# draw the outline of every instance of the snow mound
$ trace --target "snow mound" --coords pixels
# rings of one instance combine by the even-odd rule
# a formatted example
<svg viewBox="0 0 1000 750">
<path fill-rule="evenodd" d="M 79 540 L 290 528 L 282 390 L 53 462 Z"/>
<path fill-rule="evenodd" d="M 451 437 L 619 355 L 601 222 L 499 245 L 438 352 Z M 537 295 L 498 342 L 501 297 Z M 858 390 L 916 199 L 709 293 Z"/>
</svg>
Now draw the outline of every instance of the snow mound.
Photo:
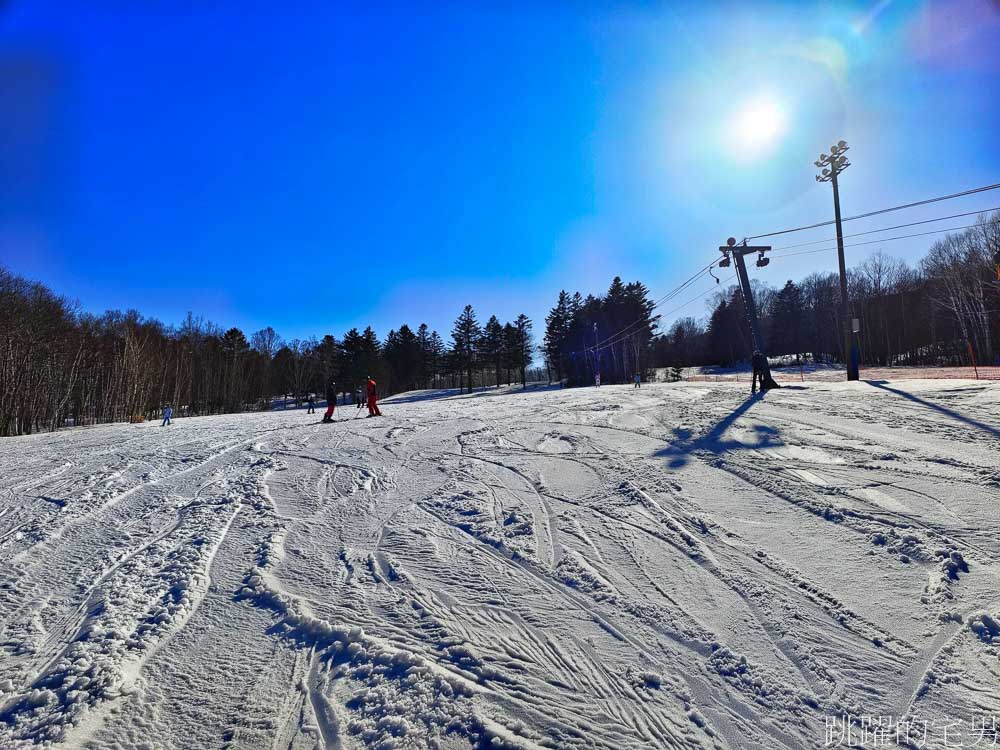
<svg viewBox="0 0 1000 750">
<path fill-rule="evenodd" d="M 968 628 L 983 641 L 989 644 L 1000 645 L 1000 618 L 995 617 L 986 612 L 979 612 L 969 617 L 968 622 Z"/>
</svg>

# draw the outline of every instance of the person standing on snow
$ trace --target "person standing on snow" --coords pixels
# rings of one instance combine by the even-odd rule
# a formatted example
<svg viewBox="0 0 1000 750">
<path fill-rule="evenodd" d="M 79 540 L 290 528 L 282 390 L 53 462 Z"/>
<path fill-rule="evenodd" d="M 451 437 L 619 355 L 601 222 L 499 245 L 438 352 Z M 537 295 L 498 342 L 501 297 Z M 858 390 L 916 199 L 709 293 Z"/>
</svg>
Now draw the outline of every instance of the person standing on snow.
<svg viewBox="0 0 1000 750">
<path fill-rule="evenodd" d="M 357 411 L 361 409 L 365 402 L 365 392 L 363 387 L 358 387 L 355 392 L 355 399 L 357 407 Z"/>
<path fill-rule="evenodd" d="M 369 376 L 367 383 L 367 404 L 369 413 L 367 417 L 381 416 L 381 413 L 377 405 L 377 397 L 376 382 Z"/>
<path fill-rule="evenodd" d="M 752 382 L 751 393 L 756 394 L 758 382 L 760 383 L 761 391 L 764 391 L 763 376 L 764 369 L 763 364 L 763 354 L 759 351 L 755 350 L 752 355 L 751 361 L 752 369 Z"/>
<path fill-rule="evenodd" d="M 599 372 L 598 371 L 595 375 L 595 385 L 596 387 L 600 387 L 601 383 L 601 377 Z"/>
<path fill-rule="evenodd" d="M 330 380 L 327 386 L 325 396 L 326 394 L 327 409 L 321 422 L 328 423 L 333 422 L 332 418 L 334 413 L 336 404 L 336 383 L 332 380 Z"/>
<path fill-rule="evenodd" d="M 307 409 L 307 414 L 315 414 L 315 399 L 312 393 L 308 396 Z"/>
<path fill-rule="evenodd" d="M 165 407 L 164 412 L 163 420 L 160 427 L 166 426 L 171 424 L 172 408 L 169 404 Z"/>
<path fill-rule="evenodd" d="M 641 377 L 639 373 L 634 374 L 634 388 L 637 389 L 641 388 Z"/>
</svg>

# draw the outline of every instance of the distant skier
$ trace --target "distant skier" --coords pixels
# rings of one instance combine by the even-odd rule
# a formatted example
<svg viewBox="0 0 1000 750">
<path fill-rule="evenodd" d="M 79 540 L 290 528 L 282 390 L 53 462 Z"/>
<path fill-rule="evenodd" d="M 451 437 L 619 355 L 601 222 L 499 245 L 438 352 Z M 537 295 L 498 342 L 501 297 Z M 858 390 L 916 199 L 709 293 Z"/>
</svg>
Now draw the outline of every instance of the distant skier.
<svg viewBox="0 0 1000 750">
<path fill-rule="evenodd" d="M 164 410 L 164 414 L 163 419 L 161 426 L 166 426 L 171 424 L 172 409 L 170 405 L 167 405 Z"/>
<path fill-rule="evenodd" d="M 369 413 L 368 417 L 382 416 L 377 404 L 377 395 L 376 382 L 369 376 L 367 383 L 367 404 Z"/>
<path fill-rule="evenodd" d="M 312 393 L 308 396 L 307 409 L 307 414 L 315 414 L 315 399 Z"/>
<path fill-rule="evenodd" d="M 634 389 L 638 389 L 641 388 L 641 377 L 639 373 L 634 374 Z"/>
<path fill-rule="evenodd" d="M 357 410 L 361 411 L 360 410 L 365 403 L 365 393 L 364 388 L 358 387 L 356 390 L 354 395 L 357 407 Z"/>
<path fill-rule="evenodd" d="M 595 385 L 596 387 L 600 387 L 601 383 L 601 376 L 599 372 L 598 371 L 595 375 Z"/>
<path fill-rule="evenodd" d="M 764 389 L 764 383 L 763 379 L 766 360 L 760 351 L 755 350 L 752 355 L 751 361 L 752 369 L 752 382 L 751 393 L 755 394 L 757 390 L 757 384 L 759 383 L 762 393 Z"/>
<path fill-rule="evenodd" d="M 325 395 L 326 395 L 327 409 L 321 421 L 324 423 L 328 423 L 332 422 L 336 404 L 336 383 L 331 379 L 327 385 Z"/>
</svg>

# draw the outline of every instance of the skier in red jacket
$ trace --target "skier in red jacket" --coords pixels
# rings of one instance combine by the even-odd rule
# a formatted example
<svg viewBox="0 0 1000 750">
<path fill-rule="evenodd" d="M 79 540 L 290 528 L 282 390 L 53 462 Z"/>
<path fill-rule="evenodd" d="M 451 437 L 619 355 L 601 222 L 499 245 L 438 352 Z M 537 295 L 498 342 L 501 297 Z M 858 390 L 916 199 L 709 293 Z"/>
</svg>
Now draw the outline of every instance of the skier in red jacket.
<svg viewBox="0 0 1000 750">
<path fill-rule="evenodd" d="M 367 382 L 367 404 L 369 413 L 368 417 L 382 416 L 377 404 L 377 399 L 376 382 L 369 375 Z"/>
</svg>

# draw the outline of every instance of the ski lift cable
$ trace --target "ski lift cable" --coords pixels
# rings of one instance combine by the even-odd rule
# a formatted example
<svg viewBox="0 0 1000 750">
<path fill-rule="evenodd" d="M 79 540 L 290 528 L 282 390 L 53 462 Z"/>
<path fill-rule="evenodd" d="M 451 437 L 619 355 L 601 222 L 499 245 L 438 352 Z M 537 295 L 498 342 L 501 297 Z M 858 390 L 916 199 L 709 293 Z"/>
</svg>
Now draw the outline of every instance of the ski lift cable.
<svg viewBox="0 0 1000 750">
<path fill-rule="evenodd" d="M 976 211 L 968 212 L 908 223 L 877 229 L 851 234 L 843 235 L 844 239 L 867 235 L 904 228 L 974 215 L 1000 210 L 1000 206 Z M 836 241 L 836 237 L 832 237 L 803 243 L 772 248 L 772 250 L 783 250 Z"/>
<path fill-rule="evenodd" d="M 713 285 L 690 299 L 663 314 L 663 316 L 668 316 L 672 315 L 691 304 L 705 297 L 716 290 L 719 286 Z M 735 273 L 719 281 L 727 283 L 737 278 Z M 600 351 L 613 345 L 618 341 L 613 341 L 603 345 L 596 351 Z"/>
<path fill-rule="evenodd" d="M 708 272 L 714 264 L 714 260 L 677 287 L 661 297 L 652 304 L 651 311 L 656 309 L 675 297 Z M 617 339 L 645 321 L 640 318 L 592 346 L 587 346 L 581 351 L 572 351 L 570 355 L 586 354 L 603 349 L 612 343 L 616 343 Z"/>
<path fill-rule="evenodd" d="M 678 295 L 700 278 L 707 274 L 715 264 L 715 260 L 698 271 L 694 275 L 654 302 L 651 311 L 658 308 Z M 599 351 L 612 343 L 617 343 L 617 339 L 645 321 L 640 318 L 607 337 L 594 345 L 585 347 L 583 352 Z M 575 354 L 579 352 L 571 352 Z"/>
<path fill-rule="evenodd" d="M 675 288 L 655 301 L 650 309 L 650 313 L 676 297 L 705 275 L 709 273 L 714 264 L 714 262 L 699 270 L 697 273 Z M 640 318 L 607 337 L 590 349 L 603 348 L 610 343 L 614 343 L 618 338 L 631 332 L 631 330 L 644 322 L 644 319 Z"/>
<path fill-rule="evenodd" d="M 845 248 L 861 246 L 916 237 L 918 237 L 973 228 L 977 226 L 976 224 L 972 224 L 962 226 L 946 228 L 924 232 L 888 237 L 860 242 L 848 243 L 844 245 Z M 785 253 L 772 256 L 772 258 L 777 258 L 790 257 L 800 255 L 834 251 L 838 249 L 835 244 L 834 246 L 790 253 Z"/>
<path fill-rule="evenodd" d="M 716 285 L 707 289 L 697 296 L 691 299 L 679 306 L 665 313 L 664 316 L 672 315 L 685 307 L 698 300 L 703 298 L 718 288 Z M 735 273 L 727 278 L 720 280 L 723 282 L 728 282 L 737 278 Z"/>
<path fill-rule="evenodd" d="M 853 216 L 843 218 L 842 222 L 856 220 L 895 211 L 943 201 L 965 196 L 993 190 L 1000 188 L 1000 183 L 983 186 L 952 194 L 885 208 Z M 745 240 L 751 240 L 775 236 L 833 225 L 836 221 L 830 220 L 823 222 L 746 237 Z"/>
<path fill-rule="evenodd" d="M 694 302 L 706 296 L 718 288 L 718 283 L 731 281 L 736 278 L 736 273 L 724 279 L 717 281 L 716 284 L 678 306 L 657 317 L 670 316 Z M 621 329 L 623 330 L 608 339 L 615 339 L 602 342 L 599 346 L 591 347 L 586 351 L 593 352 L 598 352 L 610 347 L 627 337 L 625 333 L 627 329 Z"/>
<path fill-rule="evenodd" d="M 669 292 L 654 302 L 654 308 L 659 307 L 667 301 L 676 296 L 681 292 L 706 274 L 710 272 L 711 268 L 715 265 L 716 261 L 713 261 L 698 271 L 692 276 Z"/>
</svg>

